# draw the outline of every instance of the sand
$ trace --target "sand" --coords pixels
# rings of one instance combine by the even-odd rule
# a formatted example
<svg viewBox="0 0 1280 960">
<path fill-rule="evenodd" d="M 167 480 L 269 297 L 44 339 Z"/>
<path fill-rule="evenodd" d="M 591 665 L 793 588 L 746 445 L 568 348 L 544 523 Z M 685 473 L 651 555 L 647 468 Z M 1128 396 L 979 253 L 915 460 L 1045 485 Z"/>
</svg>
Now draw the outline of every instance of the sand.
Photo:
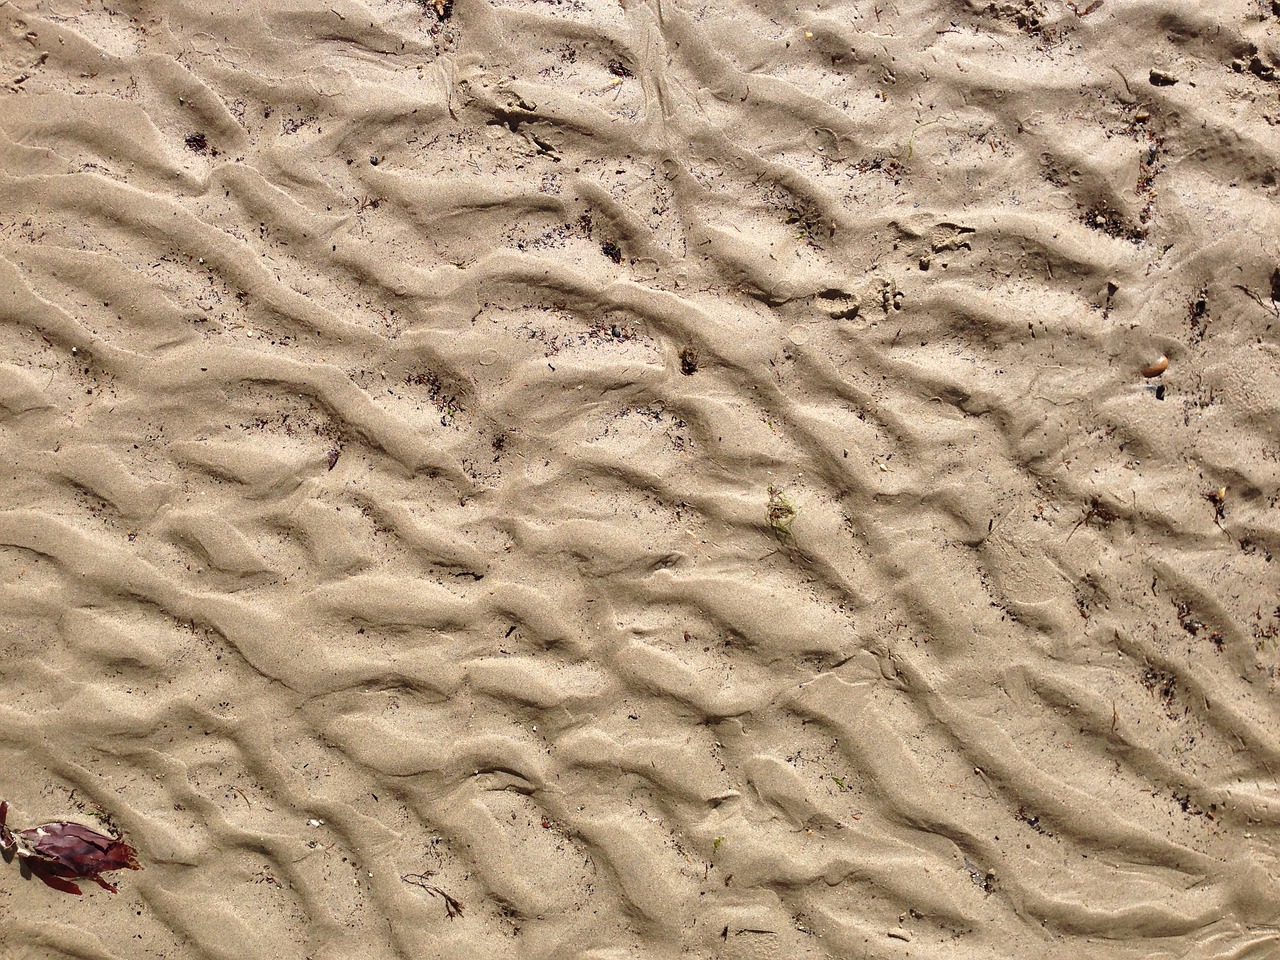
<svg viewBox="0 0 1280 960">
<path fill-rule="evenodd" d="M 1280 955 L 1280 688 L 1280 425 L 1279 6 L 1247 0 L 721 3 L 716 0 L 262 0 L 6 0 L 0 17 L 0 792 L 15 827 L 66 818 L 123 831 L 145 867 L 74 899 L 0 865 L 0 956 L 102 958 L 1265 958 Z"/>
</svg>

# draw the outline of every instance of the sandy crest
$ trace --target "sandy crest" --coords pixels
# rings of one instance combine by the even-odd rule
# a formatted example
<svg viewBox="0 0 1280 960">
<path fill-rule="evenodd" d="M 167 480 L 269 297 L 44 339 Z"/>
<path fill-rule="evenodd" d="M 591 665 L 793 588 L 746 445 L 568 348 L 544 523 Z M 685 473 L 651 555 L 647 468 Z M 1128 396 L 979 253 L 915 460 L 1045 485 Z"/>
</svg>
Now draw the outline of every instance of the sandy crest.
<svg viewBox="0 0 1280 960">
<path fill-rule="evenodd" d="M 1272 3 L 846 2 L 798 5 L 594 0 L 156 2 L 13 0 L 0 6 L 0 792 L 17 827 L 70 816 L 123 829 L 146 868 L 78 901 L 0 868 L 0 956 L 314 958 L 1264 958 L 1279 952 L 1277 668 L 1280 638 L 1280 263 L 1276 187 L 1280 22 Z"/>
</svg>

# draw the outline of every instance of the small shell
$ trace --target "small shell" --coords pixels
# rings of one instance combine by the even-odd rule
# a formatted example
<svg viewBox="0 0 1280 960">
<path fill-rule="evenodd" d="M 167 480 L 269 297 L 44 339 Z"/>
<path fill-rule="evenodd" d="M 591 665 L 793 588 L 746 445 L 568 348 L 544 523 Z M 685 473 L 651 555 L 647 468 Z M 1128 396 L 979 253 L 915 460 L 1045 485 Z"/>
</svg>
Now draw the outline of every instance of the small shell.
<svg viewBox="0 0 1280 960">
<path fill-rule="evenodd" d="M 1159 376 L 1167 370 L 1169 363 L 1168 357 L 1162 354 L 1156 362 L 1142 369 L 1141 373 L 1144 377 L 1151 378 Z"/>
</svg>

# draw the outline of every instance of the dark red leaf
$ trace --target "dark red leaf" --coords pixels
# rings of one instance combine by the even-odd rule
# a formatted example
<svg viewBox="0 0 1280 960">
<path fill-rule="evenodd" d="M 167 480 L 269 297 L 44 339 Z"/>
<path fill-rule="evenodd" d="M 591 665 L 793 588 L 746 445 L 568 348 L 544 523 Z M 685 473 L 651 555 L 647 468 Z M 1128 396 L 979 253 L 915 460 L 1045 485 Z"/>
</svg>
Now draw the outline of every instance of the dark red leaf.
<svg viewBox="0 0 1280 960">
<path fill-rule="evenodd" d="M 64 892 L 77 894 L 81 892 L 72 880 L 87 879 L 114 893 L 117 888 L 101 878 L 100 873 L 121 869 L 142 869 L 136 858 L 136 851 L 120 838 L 109 836 L 78 823 L 59 821 L 20 831 L 12 831 L 5 824 L 8 803 L 0 803 L 0 847 L 6 854 L 15 851 L 32 873 L 49 886 Z"/>
<path fill-rule="evenodd" d="M 59 891 L 81 896 L 82 892 L 77 885 L 69 880 L 51 873 L 39 861 L 34 864 L 29 864 L 32 874 L 37 877 L 48 886 Z M 115 892 L 114 887 L 111 892 Z"/>
<path fill-rule="evenodd" d="M 67 822 L 55 822 L 14 833 L 26 841 L 36 857 L 56 863 L 86 877 L 105 871 L 121 869 L 138 869 L 135 852 L 123 841 L 104 835 L 80 824 Z"/>
</svg>

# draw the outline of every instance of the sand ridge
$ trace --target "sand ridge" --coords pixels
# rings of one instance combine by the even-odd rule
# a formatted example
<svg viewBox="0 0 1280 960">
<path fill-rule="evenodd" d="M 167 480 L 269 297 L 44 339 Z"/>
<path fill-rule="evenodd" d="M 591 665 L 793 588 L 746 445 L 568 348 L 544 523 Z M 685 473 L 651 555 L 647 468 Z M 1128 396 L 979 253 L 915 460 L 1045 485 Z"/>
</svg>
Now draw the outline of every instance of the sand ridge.
<svg viewBox="0 0 1280 960">
<path fill-rule="evenodd" d="M 794 5 L 688 0 L 233 1 L 13 0 L 0 6 L 0 610 L 0 791 L 17 826 L 70 817 L 125 831 L 145 869 L 78 901 L 0 869 L 0 954 L 90 957 L 1271 957 L 1280 933 L 1276 872 L 1280 322 L 1275 170 L 1280 24 L 1271 3 L 828 2 Z"/>
</svg>

